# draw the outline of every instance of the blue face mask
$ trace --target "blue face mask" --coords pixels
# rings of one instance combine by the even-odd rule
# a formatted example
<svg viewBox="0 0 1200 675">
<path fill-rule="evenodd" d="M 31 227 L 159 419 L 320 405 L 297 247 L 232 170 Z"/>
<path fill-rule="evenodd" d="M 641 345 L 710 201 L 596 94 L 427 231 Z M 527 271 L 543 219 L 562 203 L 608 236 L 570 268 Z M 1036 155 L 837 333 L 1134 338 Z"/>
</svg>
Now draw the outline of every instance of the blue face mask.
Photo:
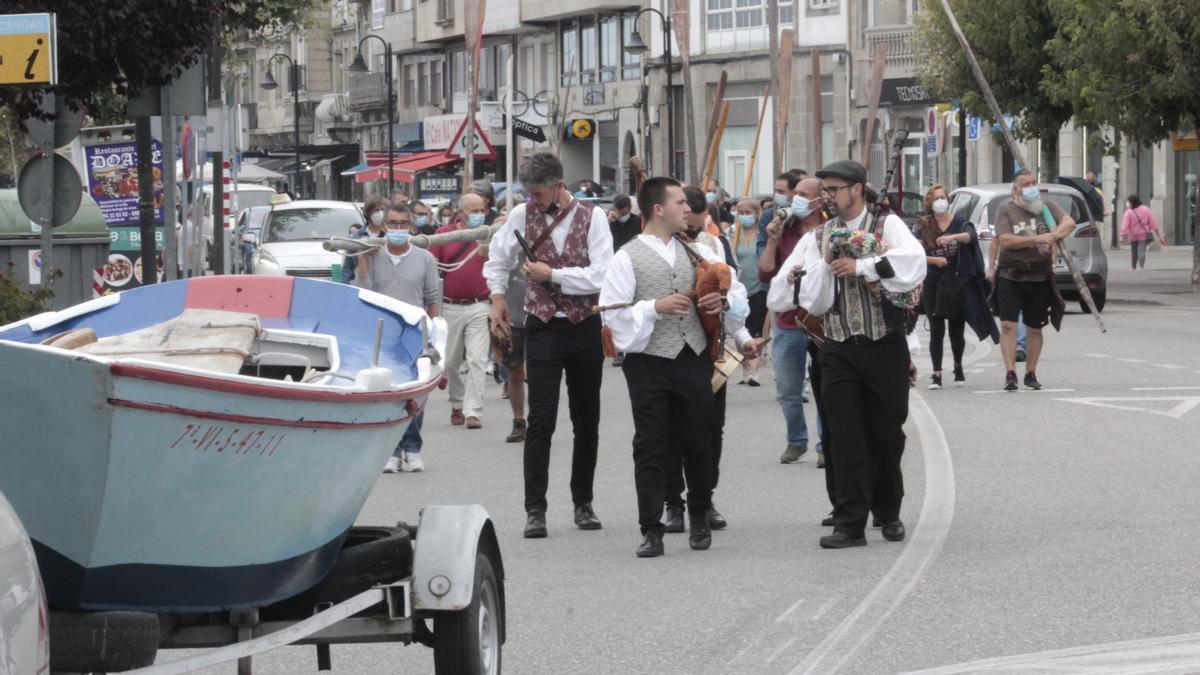
<svg viewBox="0 0 1200 675">
<path fill-rule="evenodd" d="M 774 196 L 774 202 L 776 207 L 780 208 L 784 208 L 789 204 L 789 200 L 788 196 L 776 193 Z"/>
<path fill-rule="evenodd" d="M 793 198 L 791 205 L 791 211 L 794 216 L 801 218 L 806 217 L 812 213 L 811 204 L 807 198 L 798 195 Z"/>
<path fill-rule="evenodd" d="M 746 214 L 739 214 L 738 219 L 741 226 L 746 227 L 751 227 L 756 223 L 756 219 L 754 215 Z"/>
<path fill-rule="evenodd" d="M 416 225 L 419 227 L 423 227 L 428 225 L 429 219 L 429 215 L 418 215 L 416 218 Z"/>
<path fill-rule="evenodd" d="M 1035 186 L 1031 186 L 1022 189 L 1021 194 L 1022 198 L 1028 203 L 1031 203 L 1040 199 L 1040 190 Z"/>
<path fill-rule="evenodd" d="M 388 243 L 397 247 L 403 246 L 409 242 L 411 235 L 408 231 L 402 230 L 389 230 L 387 234 Z"/>
<path fill-rule="evenodd" d="M 709 192 L 705 194 L 706 202 L 711 203 L 715 203 L 717 199 L 717 196 L 715 192 Z"/>
<path fill-rule="evenodd" d="M 467 222 L 469 228 L 476 228 L 485 224 L 486 214 L 482 213 L 473 213 L 468 215 Z"/>
</svg>

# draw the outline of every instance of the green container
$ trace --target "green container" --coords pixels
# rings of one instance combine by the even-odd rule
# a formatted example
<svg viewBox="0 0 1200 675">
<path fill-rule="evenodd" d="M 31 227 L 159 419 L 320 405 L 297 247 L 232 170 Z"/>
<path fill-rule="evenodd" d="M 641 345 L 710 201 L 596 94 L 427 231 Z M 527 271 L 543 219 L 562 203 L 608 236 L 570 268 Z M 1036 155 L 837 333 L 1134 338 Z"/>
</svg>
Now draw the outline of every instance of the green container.
<svg viewBox="0 0 1200 675">
<path fill-rule="evenodd" d="M 331 280 L 335 282 L 342 282 L 342 264 L 338 262 L 331 264 Z"/>
</svg>

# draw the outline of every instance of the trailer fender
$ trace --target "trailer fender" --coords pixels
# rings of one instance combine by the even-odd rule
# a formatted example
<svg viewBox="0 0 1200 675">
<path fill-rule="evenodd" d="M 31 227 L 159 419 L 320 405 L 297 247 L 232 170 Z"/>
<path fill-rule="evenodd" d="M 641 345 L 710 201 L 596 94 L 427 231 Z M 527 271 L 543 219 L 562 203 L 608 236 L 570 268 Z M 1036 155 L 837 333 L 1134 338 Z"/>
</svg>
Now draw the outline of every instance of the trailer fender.
<svg viewBox="0 0 1200 675">
<path fill-rule="evenodd" d="M 494 527 L 486 510 L 481 505 L 425 506 L 421 511 L 414 552 L 413 571 L 413 609 L 420 611 L 459 611 L 467 608 L 473 599 L 476 557 L 481 550 L 490 556 L 503 588 L 504 571 Z M 505 600 L 501 590 L 501 604 Z"/>
</svg>

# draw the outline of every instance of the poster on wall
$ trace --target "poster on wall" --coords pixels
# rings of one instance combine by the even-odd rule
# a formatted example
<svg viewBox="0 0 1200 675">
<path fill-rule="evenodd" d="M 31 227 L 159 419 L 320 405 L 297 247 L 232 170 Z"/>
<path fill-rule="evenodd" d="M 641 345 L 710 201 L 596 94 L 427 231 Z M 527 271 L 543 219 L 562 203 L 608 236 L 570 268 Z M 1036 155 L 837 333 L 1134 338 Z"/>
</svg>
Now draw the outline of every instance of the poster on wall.
<svg viewBox="0 0 1200 675">
<path fill-rule="evenodd" d="M 89 192 L 97 203 L 108 227 L 111 242 L 109 260 L 97 272 L 106 292 L 124 290 L 142 285 L 141 237 L 139 223 L 138 200 L 137 154 L 135 142 L 127 141 L 85 146 L 84 152 Z M 159 253 L 159 278 L 162 279 L 161 252 L 164 239 L 163 227 L 163 160 L 161 144 L 156 139 L 152 143 L 153 188 L 156 229 L 156 249 Z"/>
</svg>

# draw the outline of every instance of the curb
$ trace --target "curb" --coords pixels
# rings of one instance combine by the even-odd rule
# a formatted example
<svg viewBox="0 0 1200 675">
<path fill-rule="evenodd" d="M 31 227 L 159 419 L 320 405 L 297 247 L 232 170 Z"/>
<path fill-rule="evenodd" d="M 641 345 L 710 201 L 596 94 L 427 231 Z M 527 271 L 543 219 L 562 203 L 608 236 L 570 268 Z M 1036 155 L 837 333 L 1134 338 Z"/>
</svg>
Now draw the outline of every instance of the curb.
<svg viewBox="0 0 1200 675">
<path fill-rule="evenodd" d="M 1107 303 L 1129 305 L 1168 306 L 1189 307 L 1200 307 L 1200 296 L 1194 296 L 1186 299 L 1167 294 L 1135 293 L 1123 294 L 1108 292 Z"/>
</svg>

